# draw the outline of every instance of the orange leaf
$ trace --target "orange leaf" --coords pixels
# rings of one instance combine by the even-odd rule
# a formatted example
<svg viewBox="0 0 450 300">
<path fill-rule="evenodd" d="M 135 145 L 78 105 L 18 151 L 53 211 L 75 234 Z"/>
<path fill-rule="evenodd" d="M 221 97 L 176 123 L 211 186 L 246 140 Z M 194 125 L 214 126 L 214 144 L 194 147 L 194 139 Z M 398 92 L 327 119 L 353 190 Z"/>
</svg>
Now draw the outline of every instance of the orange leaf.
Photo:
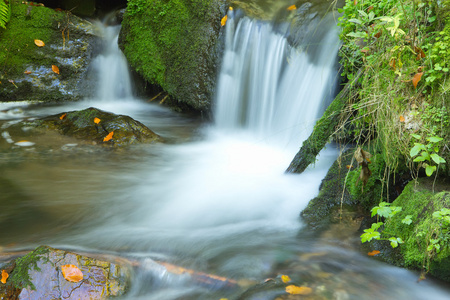
<svg viewBox="0 0 450 300">
<path fill-rule="evenodd" d="M 9 274 L 4 270 L 3 269 L 1 273 L 1 277 L 2 277 L 0 281 L 4 284 L 6 284 L 7 278 L 8 280 Z"/>
<path fill-rule="evenodd" d="M 400 120 L 400 122 L 405 122 L 405 119 L 401 114 L 399 118 Z"/>
<path fill-rule="evenodd" d="M 41 40 L 35 39 L 34 42 L 36 46 L 41 47 L 45 46 L 45 43 Z"/>
<path fill-rule="evenodd" d="M 414 50 L 417 54 L 417 60 L 419 60 L 421 58 L 425 58 L 426 56 L 425 52 L 420 48 L 415 46 L 414 49 Z"/>
<path fill-rule="evenodd" d="M 65 113 L 60 116 L 60 120 L 63 120 L 66 116 L 68 114 Z"/>
<path fill-rule="evenodd" d="M 358 0 L 354 0 L 354 5 L 357 5 L 358 2 L 356 1 Z"/>
<path fill-rule="evenodd" d="M 114 133 L 114 131 L 110 132 L 103 140 L 105 142 L 111 140 Z"/>
<path fill-rule="evenodd" d="M 285 290 L 286 290 L 287 293 L 292 294 L 307 295 L 311 293 L 312 293 L 312 289 L 308 287 L 298 286 L 292 285 L 288 285 L 290 286 L 287 286 Z"/>
<path fill-rule="evenodd" d="M 374 256 L 380 253 L 380 251 L 376 250 L 372 250 L 374 251 L 368 252 L 369 257 L 370 256 Z"/>
<path fill-rule="evenodd" d="M 32 72 L 28 70 L 24 72 L 24 74 L 28 74 L 27 75 L 32 73 Z"/>
<path fill-rule="evenodd" d="M 56 65 L 52 65 L 52 71 L 57 74 L 60 74 L 59 69 Z"/>
<path fill-rule="evenodd" d="M 101 120 L 102 119 L 100 119 L 96 117 L 94 119 L 94 123 L 97 124 L 99 124 Z"/>
<path fill-rule="evenodd" d="M 420 73 L 416 73 L 412 79 L 412 82 L 414 86 L 414 88 L 416 88 L 419 81 L 420 81 L 423 74 L 423 72 L 418 72 Z"/>
<path fill-rule="evenodd" d="M 283 275 L 282 274 L 281 279 L 283 283 L 287 283 L 291 281 L 291 278 L 287 275 Z"/>
<path fill-rule="evenodd" d="M 346 165 L 347 170 L 348 169 L 352 169 L 354 167 L 351 165 Z"/>
<path fill-rule="evenodd" d="M 297 9 L 296 5 L 292 5 L 288 7 L 287 10 L 290 11 Z"/>
<path fill-rule="evenodd" d="M 78 282 L 82 280 L 83 278 L 83 274 L 79 268 L 77 266 L 68 264 L 69 265 L 65 265 L 61 266 L 62 273 L 64 278 L 69 281 L 72 282 Z"/>
<path fill-rule="evenodd" d="M 227 21 L 227 15 L 225 15 L 221 20 L 221 26 L 225 26 L 225 25 Z"/>
</svg>

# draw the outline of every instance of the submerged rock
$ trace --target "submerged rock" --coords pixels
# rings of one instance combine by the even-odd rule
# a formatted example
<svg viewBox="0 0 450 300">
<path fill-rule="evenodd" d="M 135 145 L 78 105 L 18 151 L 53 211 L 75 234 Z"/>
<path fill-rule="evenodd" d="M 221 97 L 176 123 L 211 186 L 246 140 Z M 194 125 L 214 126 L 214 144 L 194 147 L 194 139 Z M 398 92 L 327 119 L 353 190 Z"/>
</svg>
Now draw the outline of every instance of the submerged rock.
<svg viewBox="0 0 450 300">
<path fill-rule="evenodd" d="M 0 284 L 0 299 L 104 299 L 110 296 L 118 296 L 123 295 L 129 286 L 132 268 L 124 262 L 116 263 L 101 260 L 80 255 L 74 253 L 52 248 L 45 246 L 41 246 L 24 256 L 17 259 L 7 266 L 3 268 L 10 274 L 5 284 Z M 79 282 L 72 282 L 65 279 L 61 271 L 61 267 L 68 264 L 73 265 L 81 270 L 83 277 Z"/>
<path fill-rule="evenodd" d="M 0 31 L 0 64 L 2 68 L 2 74 L 0 78 L 0 101 L 36 100 L 53 101 L 78 100 L 92 94 L 95 88 L 89 79 L 88 72 L 90 61 L 96 49 L 96 44 L 99 39 L 93 24 L 74 15 L 69 11 L 58 11 L 42 6 L 32 5 L 32 2 L 25 2 L 13 1 L 11 5 L 11 19 L 6 29 Z"/>
<path fill-rule="evenodd" d="M 65 135 L 91 142 L 95 144 L 107 146 L 118 147 L 141 143 L 149 143 L 162 140 L 163 139 L 144 125 L 128 116 L 115 114 L 107 112 L 92 107 L 83 110 L 66 112 L 46 117 L 40 119 L 24 121 L 11 127 L 22 127 L 22 130 L 29 131 L 32 135 L 36 133 L 41 134 L 49 130 L 53 130 Z"/>
</svg>

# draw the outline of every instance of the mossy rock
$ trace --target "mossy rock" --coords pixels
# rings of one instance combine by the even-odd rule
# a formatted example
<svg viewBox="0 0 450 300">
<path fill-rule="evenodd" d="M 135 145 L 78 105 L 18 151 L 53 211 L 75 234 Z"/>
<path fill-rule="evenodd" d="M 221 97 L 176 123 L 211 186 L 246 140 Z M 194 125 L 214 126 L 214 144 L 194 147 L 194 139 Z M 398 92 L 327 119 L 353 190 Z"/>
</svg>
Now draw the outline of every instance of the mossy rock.
<svg viewBox="0 0 450 300">
<path fill-rule="evenodd" d="M 99 145 L 110 147 L 119 147 L 142 143 L 149 143 L 162 141 L 162 138 L 144 125 L 128 116 L 115 114 L 107 112 L 92 107 L 78 111 L 63 112 L 59 114 L 46 117 L 40 119 L 25 121 L 12 126 L 13 127 L 21 126 L 23 130 L 32 131 L 32 134 L 44 134 L 49 130 L 55 130 L 61 134 L 69 136 Z"/>
<path fill-rule="evenodd" d="M 119 45 L 123 51 L 131 67 L 149 83 L 160 86 L 171 96 L 177 100 L 201 111 L 209 111 L 214 92 L 218 55 L 218 39 L 221 26 L 220 22 L 226 10 L 224 1 L 216 0 L 178 0 L 172 1 L 150 0 L 129 0 L 125 13 L 119 38 Z"/>
<path fill-rule="evenodd" d="M 68 11 L 58 11 L 42 6 L 31 5 L 30 2 L 11 1 L 11 18 L 5 29 L 0 29 L 0 101 L 39 100 L 53 102 L 59 101 L 78 100 L 93 94 L 95 88 L 89 77 L 89 65 L 97 44 L 100 40 L 92 23 L 73 15 Z M 35 44 L 34 40 L 41 40 L 46 45 L 39 47 Z M 53 65 L 59 68 L 59 74 L 52 69 Z"/>
<path fill-rule="evenodd" d="M 15 260 L 6 267 L 9 277 L 5 284 L 0 285 L 0 299 L 104 299 L 111 296 L 120 296 L 124 294 L 129 286 L 131 278 L 132 267 L 125 262 L 115 263 L 80 255 L 74 253 L 52 248 L 45 246 L 40 246 L 33 251 L 22 257 Z M 65 279 L 61 271 L 61 267 L 68 264 L 75 265 L 83 274 L 83 279 L 78 282 L 71 282 Z"/>
<path fill-rule="evenodd" d="M 448 178 L 440 182 L 434 183 L 432 179 L 424 178 L 417 182 L 411 181 L 405 188 L 402 193 L 391 205 L 402 207 L 402 211 L 386 221 L 383 233 L 387 239 L 392 236 L 403 238 L 404 243 L 399 246 L 403 261 L 397 261 L 396 264 L 402 266 L 412 269 L 424 271 L 436 277 L 446 281 L 450 281 L 450 222 L 445 222 L 444 220 L 433 217 L 433 213 L 444 208 L 450 208 L 450 193 L 449 189 L 450 183 Z M 439 252 L 435 248 L 426 250 L 431 244 L 430 240 L 435 240 L 439 246 Z M 401 221 L 407 216 L 411 216 L 412 223 L 408 225 Z M 435 188 L 437 192 L 432 192 L 433 184 L 436 184 Z"/>
</svg>

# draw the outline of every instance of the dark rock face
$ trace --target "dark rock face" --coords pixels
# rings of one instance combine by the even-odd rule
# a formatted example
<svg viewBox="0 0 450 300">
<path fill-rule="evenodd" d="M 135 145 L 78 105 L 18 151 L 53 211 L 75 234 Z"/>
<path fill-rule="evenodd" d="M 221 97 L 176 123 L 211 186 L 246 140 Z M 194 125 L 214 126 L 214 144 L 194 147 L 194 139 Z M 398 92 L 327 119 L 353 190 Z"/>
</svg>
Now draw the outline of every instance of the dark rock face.
<svg viewBox="0 0 450 300">
<path fill-rule="evenodd" d="M 79 100 L 93 93 L 94 88 L 88 77 L 89 64 L 99 40 L 93 24 L 74 15 L 68 11 L 58 11 L 46 7 L 14 2 L 11 7 L 11 19 L 6 29 L 0 32 L 0 64 L 2 71 L 0 78 L 0 101 L 38 100 L 49 101 Z M 41 40 L 45 45 L 40 47 L 35 44 L 35 40 Z M 54 65 L 60 70 L 55 71 Z"/>
<path fill-rule="evenodd" d="M 149 143 L 157 141 L 162 141 L 160 137 L 144 125 L 128 116 L 122 115 L 117 115 L 91 107 L 87 109 L 79 111 L 72 111 L 50 116 L 40 119 L 29 121 L 25 121 L 14 126 L 24 126 L 34 128 L 42 133 L 48 130 L 55 130 L 62 134 L 98 144 L 106 146 L 118 147 L 141 143 Z"/>
<path fill-rule="evenodd" d="M 119 264 L 88 257 L 65 251 L 51 248 L 46 246 L 41 246 L 23 257 L 17 259 L 7 267 L 10 275 L 6 284 L 0 285 L 0 299 L 104 299 L 111 296 L 119 296 L 124 294 L 129 285 L 132 268 L 123 261 Z M 78 282 L 72 282 L 65 279 L 62 274 L 61 267 L 68 264 L 73 265 L 80 269 L 83 275 L 83 279 Z"/>
<path fill-rule="evenodd" d="M 119 39 L 119 44 L 132 68 L 148 82 L 162 87 L 164 91 L 178 101 L 186 104 L 198 110 L 205 111 L 209 110 L 214 91 L 217 68 L 218 39 L 221 26 L 220 22 L 226 11 L 225 2 L 218 0 L 202 0 L 150 1 L 147 6 L 137 0 L 130 0 L 128 4 L 122 24 L 122 28 Z"/>
</svg>

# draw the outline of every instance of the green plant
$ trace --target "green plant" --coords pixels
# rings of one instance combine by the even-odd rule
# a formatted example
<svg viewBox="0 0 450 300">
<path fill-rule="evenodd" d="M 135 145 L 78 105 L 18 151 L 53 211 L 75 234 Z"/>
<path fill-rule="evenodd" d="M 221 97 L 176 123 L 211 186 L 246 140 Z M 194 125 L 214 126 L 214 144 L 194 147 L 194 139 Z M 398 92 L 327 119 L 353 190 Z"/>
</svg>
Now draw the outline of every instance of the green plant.
<svg viewBox="0 0 450 300">
<path fill-rule="evenodd" d="M 410 151 L 410 157 L 415 159 L 412 161 L 421 163 L 421 166 L 425 168 L 426 175 L 430 176 L 436 171 L 438 166 L 442 163 L 446 163 L 445 159 L 438 155 L 439 151 L 439 144 L 443 139 L 439 137 L 435 136 L 425 138 L 428 143 L 424 144 L 417 142 L 414 143 L 414 147 Z M 415 134 L 411 134 L 411 136 L 418 140 L 422 140 L 422 136 Z M 433 161 L 436 165 L 432 165 Z"/>
<path fill-rule="evenodd" d="M 10 4 L 11 6 L 10 0 L 7 4 L 5 0 L 0 0 L 0 27 L 6 29 L 6 23 L 9 22 L 11 15 L 11 11 Z"/>
<path fill-rule="evenodd" d="M 396 206 L 391 206 L 391 204 L 386 202 L 382 202 L 377 206 L 373 207 L 371 211 L 371 215 L 372 217 L 376 215 L 378 223 L 373 223 L 370 228 L 364 230 L 364 232 L 361 236 L 361 241 L 362 243 L 371 241 L 372 239 L 379 240 L 386 240 L 390 242 L 391 247 L 395 248 L 399 246 L 398 245 L 403 243 L 403 240 L 399 237 L 394 237 L 382 238 L 382 232 L 377 231 L 384 225 L 384 222 L 378 220 L 380 218 L 384 218 L 386 219 L 391 218 L 401 211 L 403 208 Z M 404 224 L 409 225 L 412 223 L 412 215 L 407 215 L 401 222 Z"/>
</svg>

